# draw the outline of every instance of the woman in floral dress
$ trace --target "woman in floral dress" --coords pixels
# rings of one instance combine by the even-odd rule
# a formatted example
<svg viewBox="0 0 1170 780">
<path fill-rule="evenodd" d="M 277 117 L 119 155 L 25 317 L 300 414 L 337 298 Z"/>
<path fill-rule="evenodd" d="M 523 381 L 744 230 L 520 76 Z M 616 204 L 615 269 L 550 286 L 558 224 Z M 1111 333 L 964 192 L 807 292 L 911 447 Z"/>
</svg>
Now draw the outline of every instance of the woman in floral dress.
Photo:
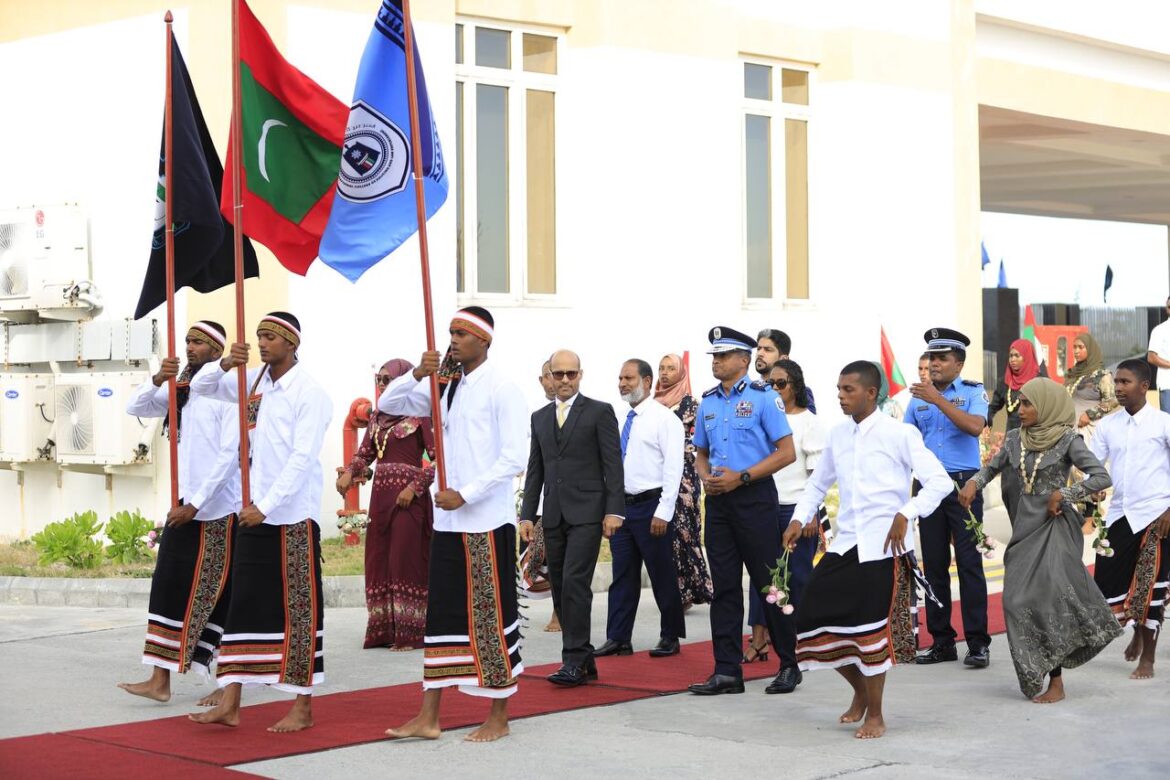
<svg viewBox="0 0 1170 780">
<path fill-rule="evenodd" d="M 353 482 L 364 483 L 371 464 L 375 463 L 365 544 L 365 577 L 368 618 L 364 648 L 387 646 L 395 650 L 410 650 L 422 647 L 426 616 L 429 551 L 433 520 L 429 487 L 434 477 L 434 466 L 422 464 L 424 452 L 433 458 L 433 435 L 430 418 L 392 416 L 374 410 L 361 445 L 350 464 L 340 471 L 336 487 L 343 496 Z M 414 368 L 408 361 L 398 359 L 387 362 L 379 371 L 376 380 L 381 388 Z"/>
<path fill-rule="evenodd" d="M 681 596 L 684 610 L 695 604 L 710 603 L 713 587 L 703 552 L 700 511 L 701 485 L 695 466 L 695 450 L 692 442 L 698 405 L 692 394 L 688 372 L 681 357 L 671 353 L 662 358 L 659 365 L 659 377 L 655 390 L 655 400 L 671 409 L 683 422 L 686 438 L 683 476 L 672 522 L 675 528 L 674 553 Z"/>
</svg>

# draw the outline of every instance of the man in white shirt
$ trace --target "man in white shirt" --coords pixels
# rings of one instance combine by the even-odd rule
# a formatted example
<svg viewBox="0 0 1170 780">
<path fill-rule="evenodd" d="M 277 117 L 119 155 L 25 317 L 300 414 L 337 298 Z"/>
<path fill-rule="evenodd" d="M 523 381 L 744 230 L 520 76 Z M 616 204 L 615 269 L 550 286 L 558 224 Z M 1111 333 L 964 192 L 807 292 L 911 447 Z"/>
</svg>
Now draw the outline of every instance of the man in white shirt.
<svg viewBox="0 0 1170 780">
<path fill-rule="evenodd" d="M 492 699 L 488 720 L 465 738 L 474 742 L 490 742 L 508 735 L 507 699 L 517 691 L 517 680 L 522 671 L 516 579 L 516 526 L 513 480 L 525 466 L 527 413 L 520 389 L 487 357 L 494 337 L 494 318 L 482 307 L 468 307 L 457 312 L 449 325 L 450 347 L 441 365 L 437 351 L 424 352 L 418 368 L 390 384 L 378 401 L 379 410 L 388 414 L 431 416 L 431 374 L 438 374 L 446 488 L 437 490 L 429 572 L 423 679 L 424 694 L 420 714 L 401 726 L 385 731 L 388 737 L 437 739 L 441 732 L 439 721 L 441 696 L 445 687 L 456 686 L 463 693 Z"/>
<path fill-rule="evenodd" d="M 1158 325 L 1151 331 L 1148 349 L 1147 358 L 1150 364 L 1157 368 L 1157 386 L 1159 390 L 1159 402 L 1160 410 L 1164 412 L 1170 412 L 1170 319 Z M 1166 304 L 1167 313 L 1170 314 L 1170 298 Z"/>
<path fill-rule="evenodd" d="M 323 597 L 321 588 L 319 515 L 324 477 L 318 457 L 333 412 L 332 403 L 322 387 L 298 364 L 296 351 L 301 342 L 300 322 L 288 312 L 274 312 L 261 319 L 256 332 L 262 366 L 247 371 L 251 464 L 249 494 L 243 496 L 233 554 L 232 587 L 216 678 L 225 694 L 212 711 L 189 716 L 196 722 L 238 725 L 242 685 L 264 684 L 298 696 L 288 714 L 267 730 L 279 733 L 298 731 L 312 726 L 311 697 L 314 686 L 323 682 Z M 238 404 L 238 367 L 247 365 L 250 348 L 247 343 L 234 343 L 227 358 L 202 370 L 191 383 L 192 393 Z"/>
<path fill-rule="evenodd" d="M 954 488 L 940 461 L 928 450 L 915 430 L 877 411 L 876 399 L 882 380 L 876 365 L 867 361 L 853 361 L 842 370 L 837 387 L 842 411 L 852 418 L 831 430 L 827 446 L 801 498 L 783 540 L 786 548 L 793 550 L 805 526 L 817 522 L 816 511 L 834 481 L 840 486 L 837 536 L 812 573 L 795 616 L 798 635 L 797 655 L 801 670 L 835 668 L 853 687 L 852 705 L 840 716 L 839 723 L 863 722 L 854 735 L 862 740 L 881 737 L 886 729 L 881 706 L 886 672 L 894 663 L 913 663 L 916 649 L 911 614 L 913 530 L 910 523 L 932 512 Z M 916 497 L 908 497 L 912 475 L 922 486 Z"/>
<path fill-rule="evenodd" d="M 1150 407 L 1146 400 L 1150 382 L 1150 369 L 1145 361 L 1134 359 L 1122 361 L 1114 374 L 1115 396 L 1125 412 L 1108 415 L 1099 421 L 1089 449 L 1109 468 L 1115 490 L 1105 518 L 1110 555 L 1097 554 L 1094 578 L 1122 627 L 1134 626 L 1135 634 L 1125 653 L 1126 660 L 1139 662 L 1130 679 L 1153 678 L 1157 634 L 1162 623 L 1170 569 L 1170 433 L 1170 415 Z"/>
<path fill-rule="evenodd" d="M 189 382 L 206 365 L 219 360 L 226 342 L 223 326 L 207 320 L 192 324 L 185 338 L 187 364 L 180 374 L 178 358 L 164 358 L 158 373 L 138 387 L 128 403 L 127 413 L 138 417 L 167 418 L 169 407 L 169 381 L 177 376 L 178 461 L 171 466 L 178 470 L 179 504 L 168 512 L 151 584 L 147 634 L 142 663 L 153 667 L 151 679 L 138 683 L 119 683 L 119 687 L 130 693 L 163 702 L 171 698 L 170 672 L 186 673 L 193 664 L 208 674 L 218 652 L 226 614 L 232 540 L 240 495 L 238 456 L 239 426 L 235 408 L 210 399 L 189 394 Z M 212 704 L 219 698 L 214 694 L 199 703 Z"/>
<path fill-rule="evenodd" d="M 684 458 L 685 434 L 680 418 L 652 397 L 653 373 L 649 362 L 632 358 L 623 364 L 619 377 L 619 392 L 623 401 L 631 406 L 623 422 L 620 435 L 625 489 L 625 521 L 610 539 L 613 576 L 608 598 L 607 641 L 594 652 L 594 656 L 627 655 L 632 653 L 631 637 L 641 593 L 641 569 L 644 561 L 660 615 L 660 641 L 648 654 L 652 657 L 672 656 L 680 652 L 679 638 L 686 636 L 683 609 L 673 552 L 674 530 L 671 523 L 682 477 Z"/>
</svg>

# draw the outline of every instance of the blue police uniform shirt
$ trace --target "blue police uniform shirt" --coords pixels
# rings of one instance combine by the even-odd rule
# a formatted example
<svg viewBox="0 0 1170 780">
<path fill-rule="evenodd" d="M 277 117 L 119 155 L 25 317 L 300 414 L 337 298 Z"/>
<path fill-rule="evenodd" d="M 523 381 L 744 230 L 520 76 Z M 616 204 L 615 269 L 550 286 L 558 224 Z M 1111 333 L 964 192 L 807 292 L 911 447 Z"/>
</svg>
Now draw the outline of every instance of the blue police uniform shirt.
<svg viewBox="0 0 1170 780">
<path fill-rule="evenodd" d="M 942 463 L 948 473 L 977 470 L 981 467 L 981 455 L 978 437 L 961 431 L 937 406 L 915 398 L 911 400 L 904 419 L 919 430 L 926 446 Z M 988 409 L 988 399 L 983 384 L 959 378 L 941 392 L 944 399 L 966 413 L 986 418 Z"/>
<path fill-rule="evenodd" d="M 775 442 L 792 434 L 780 397 L 775 391 L 762 382 L 750 382 L 745 376 L 734 385 L 729 393 L 725 393 L 721 384 L 705 392 L 699 405 L 693 442 L 696 447 L 706 449 L 712 469 L 727 468 L 741 472 L 761 461 L 776 449 Z"/>
</svg>

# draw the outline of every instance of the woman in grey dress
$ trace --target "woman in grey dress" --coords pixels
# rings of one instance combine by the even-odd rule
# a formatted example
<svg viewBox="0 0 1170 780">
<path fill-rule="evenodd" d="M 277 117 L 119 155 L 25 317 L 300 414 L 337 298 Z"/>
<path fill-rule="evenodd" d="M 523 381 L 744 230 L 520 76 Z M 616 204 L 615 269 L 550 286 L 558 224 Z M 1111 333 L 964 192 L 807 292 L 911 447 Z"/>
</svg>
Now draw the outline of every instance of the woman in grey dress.
<svg viewBox="0 0 1170 780">
<path fill-rule="evenodd" d="M 959 499 L 966 507 L 997 474 L 1007 483 L 1008 510 L 1013 524 L 1011 540 L 1006 550 L 1003 601 L 1009 645 L 1021 691 L 1038 703 L 1052 703 L 1065 698 L 1061 667 L 1075 668 L 1087 662 L 1122 632 L 1102 595 L 1082 563 L 1083 542 L 1082 519 L 1073 504 L 1111 485 L 1108 473 L 1075 432 L 1076 417 L 1072 400 L 1061 386 L 1046 378 L 1036 378 L 1023 385 L 1019 411 L 1022 428 L 1008 432 L 1000 452 L 963 487 Z M 1069 472 L 1074 466 L 1085 476 L 1083 480 L 1067 486 Z M 1049 679 L 1048 689 L 1041 693 L 1046 675 Z"/>
</svg>

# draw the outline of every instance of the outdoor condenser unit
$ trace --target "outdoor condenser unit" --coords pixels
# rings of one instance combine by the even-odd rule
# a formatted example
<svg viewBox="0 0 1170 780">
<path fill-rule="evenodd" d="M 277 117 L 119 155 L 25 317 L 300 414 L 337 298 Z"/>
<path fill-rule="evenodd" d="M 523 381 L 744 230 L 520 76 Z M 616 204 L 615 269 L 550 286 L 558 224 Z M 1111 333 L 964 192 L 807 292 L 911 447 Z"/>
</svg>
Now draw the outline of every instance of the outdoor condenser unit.
<svg viewBox="0 0 1170 780">
<path fill-rule="evenodd" d="M 155 430 L 153 421 L 139 419 L 126 413 L 126 405 L 134 388 L 149 377 L 145 371 L 59 374 L 54 389 L 54 437 L 58 462 L 64 465 L 124 465 L 138 463 L 149 463 L 152 456 L 150 445 Z"/>
<path fill-rule="evenodd" d="M 0 462 L 22 463 L 53 460 L 53 431 L 54 397 L 53 392 L 54 382 L 52 373 L 0 373 Z"/>
</svg>

